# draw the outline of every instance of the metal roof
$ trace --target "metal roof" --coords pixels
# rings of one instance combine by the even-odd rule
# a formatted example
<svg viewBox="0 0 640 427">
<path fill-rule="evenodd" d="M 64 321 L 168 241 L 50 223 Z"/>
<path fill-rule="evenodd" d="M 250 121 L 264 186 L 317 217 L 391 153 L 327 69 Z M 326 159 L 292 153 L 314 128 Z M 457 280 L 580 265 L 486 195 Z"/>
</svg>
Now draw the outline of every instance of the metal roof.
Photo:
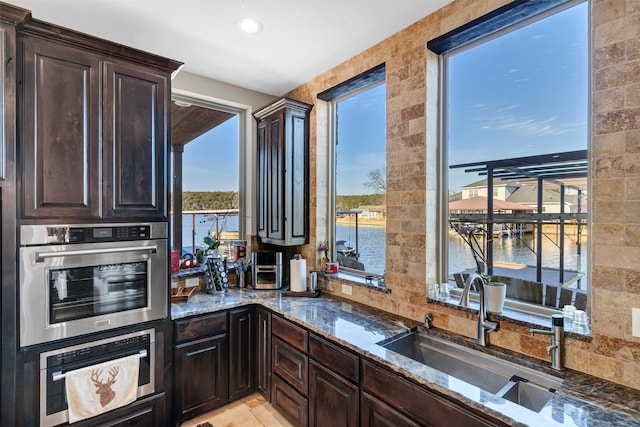
<svg viewBox="0 0 640 427">
<path fill-rule="evenodd" d="M 465 168 L 466 173 L 478 172 L 479 175 L 487 175 L 491 172 L 493 177 L 511 181 L 523 181 L 542 180 L 559 185 L 571 186 L 582 189 L 586 188 L 588 173 L 588 150 L 583 150 L 574 151 L 513 158 L 475 162 L 453 165 L 449 165 L 450 169 Z"/>
</svg>

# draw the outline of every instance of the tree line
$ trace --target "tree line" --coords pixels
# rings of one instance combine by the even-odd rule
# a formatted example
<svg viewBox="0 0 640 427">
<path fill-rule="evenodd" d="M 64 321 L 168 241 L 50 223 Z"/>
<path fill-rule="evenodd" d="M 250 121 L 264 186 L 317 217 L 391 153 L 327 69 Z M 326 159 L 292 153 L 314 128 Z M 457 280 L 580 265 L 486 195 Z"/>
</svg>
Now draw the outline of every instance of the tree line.
<svg viewBox="0 0 640 427">
<path fill-rule="evenodd" d="M 377 205 L 385 205 L 385 194 L 370 194 L 368 195 L 338 195 L 336 202 L 336 208 L 339 210 L 346 210 L 355 209 L 362 205 L 368 205 L 366 206 Z"/>
<path fill-rule="evenodd" d="M 200 192 L 190 191 L 184 191 L 182 194 L 183 199 L 182 206 L 183 211 L 200 211 L 213 210 L 234 209 L 238 209 L 239 205 L 239 201 L 238 192 L 228 191 Z"/>
<path fill-rule="evenodd" d="M 238 192 L 228 191 L 198 192 L 192 191 L 184 191 L 182 194 L 183 200 L 182 207 L 183 211 L 200 211 L 230 209 L 238 209 L 239 205 Z M 362 205 L 381 205 L 385 204 L 385 194 L 370 194 L 368 195 L 338 195 L 336 203 L 337 210 L 344 210 L 355 209 Z"/>
</svg>

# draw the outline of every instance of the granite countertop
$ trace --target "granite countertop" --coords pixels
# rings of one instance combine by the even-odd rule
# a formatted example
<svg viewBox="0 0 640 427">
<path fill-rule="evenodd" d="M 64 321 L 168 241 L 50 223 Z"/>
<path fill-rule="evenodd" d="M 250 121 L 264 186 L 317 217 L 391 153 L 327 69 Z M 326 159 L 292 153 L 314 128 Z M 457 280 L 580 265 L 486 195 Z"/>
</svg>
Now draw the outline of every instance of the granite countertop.
<svg viewBox="0 0 640 427">
<path fill-rule="evenodd" d="M 327 337 L 408 377 L 423 385 L 514 426 L 640 426 L 640 391 L 619 385 L 572 370 L 563 370 L 564 382 L 562 388 L 555 393 L 539 414 L 485 391 L 479 388 L 382 347 L 378 343 L 418 328 L 423 332 L 472 347 L 476 344 L 470 340 L 445 331 L 433 328 L 426 330 L 419 323 L 367 306 L 326 295 L 316 298 L 287 297 L 280 291 L 257 291 L 250 288 L 230 288 L 226 292 L 213 294 L 195 293 L 188 302 L 174 303 L 170 306 L 172 320 L 252 304 L 259 304 L 288 319 L 304 326 L 316 334 Z M 511 352 L 500 350 L 497 355 L 551 374 L 549 364 Z M 489 353 L 497 353 L 494 348 L 476 348 Z"/>
</svg>

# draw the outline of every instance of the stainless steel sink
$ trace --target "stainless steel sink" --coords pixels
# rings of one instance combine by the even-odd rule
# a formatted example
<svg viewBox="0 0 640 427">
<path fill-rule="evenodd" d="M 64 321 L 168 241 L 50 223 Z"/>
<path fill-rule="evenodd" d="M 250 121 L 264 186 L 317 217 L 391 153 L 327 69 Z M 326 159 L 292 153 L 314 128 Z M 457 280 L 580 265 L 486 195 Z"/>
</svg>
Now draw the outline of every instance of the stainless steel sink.
<svg viewBox="0 0 640 427">
<path fill-rule="evenodd" d="M 490 355 L 470 348 L 429 335 L 422 334 L 417 332 L 411 332 L 380 344 L 386 349 L 403 355 L 475 386 L 510 401 L 537 412 L 539 412 L 562 384 L 562 380 L 558 378 Z"/>
<path fill-rule="evenodd" d="M 496 394 L 508 400 L 537 412 L 541 411 L 552 396 L 556 389 L 548 389 L 521 379 L 512 379 L 507 385 Z"/>
</svg>

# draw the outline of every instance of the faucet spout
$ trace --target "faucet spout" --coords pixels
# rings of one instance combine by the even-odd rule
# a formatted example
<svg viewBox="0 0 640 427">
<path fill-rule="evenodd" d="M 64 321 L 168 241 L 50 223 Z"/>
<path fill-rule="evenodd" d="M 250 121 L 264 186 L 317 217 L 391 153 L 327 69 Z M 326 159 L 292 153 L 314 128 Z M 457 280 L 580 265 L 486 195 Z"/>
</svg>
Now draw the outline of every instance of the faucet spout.
<svg viewBox="0 0 640 427">
<path fill-rule="evenodd" d="M 560 314 L 554 314 L 552 317 L 552 324 L 553 328 L 552 330 L 530 329 L 530 333 L 532 336 L 535 334 L 551 335 L 551 345 L 546 347 L 547 352 L 552 356 L 551 364 L 553 369 L 559 370 L 563 370 L 563 361 L 564 353 L 563 349 L 564 327 L 564 317 Z"/>
<path fill-rule="evenodd" d="M 461 306 L 469 307 L 469 292 L 472 285 L 476 282 L 478 286 L 476 287 L 479 292 L 479 305 L 477 331 L 477 343 L 483 346 L 487 346 L 487 334 L 496 330 L 498 323 L 487 320 L 487 315 L 485 301 L 484 282 L 482 278 L 479 274 L 476 273 L 470 274 L 465 283 L 460 302 Z"/>
</svg>

